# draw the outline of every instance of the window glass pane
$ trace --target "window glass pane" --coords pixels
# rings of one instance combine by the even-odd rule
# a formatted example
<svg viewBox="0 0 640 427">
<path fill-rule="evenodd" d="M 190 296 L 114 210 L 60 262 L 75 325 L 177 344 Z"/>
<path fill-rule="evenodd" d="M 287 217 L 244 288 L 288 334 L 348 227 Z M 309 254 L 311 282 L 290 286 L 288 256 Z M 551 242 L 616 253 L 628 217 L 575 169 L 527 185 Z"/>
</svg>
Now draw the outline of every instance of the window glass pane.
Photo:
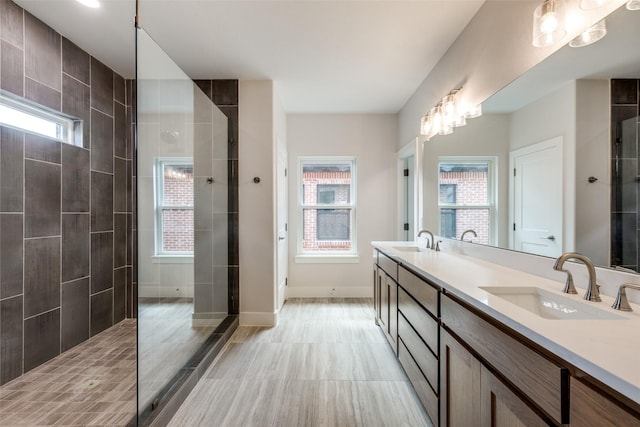
<svg viewBox="0 0 640 427">
<path fill-rule="evenodd" d="M 488 163 L 441 163 L 439 167 L 440 188 L 439 195 L 440 204 L 455 204 L 465 206 L 470 206 L 485 205 L 489 204 L 488 181 Z"/>
<path fill-rule="evenodd" d="M 162 230 L 163 252 L 193 252 L 194 244 L 194 217 L 192 209 L 171 209 L 162 211 Z"/>
<path fill-rule="evenodd" d="M 80 130 L 77 134 L 81 135 L 81 126 L 81 122 L 71 117 L 20 97 L 5 95 L 3 92 L 0 96 L 0 125 L 14 128 L 26 132 L 43 136 L 47 138 L 74 145 L 82 146 L 82 141 L 80 137 L 76 138 L 76 125 Z"/>
<path fill-rule="evenodd" d="M 302 169 L 303 205 L 329 204 L 338 205 L 347 205 L 351 203 L 351 186 L 352 172 L 350 163 L 328 163 L 324 164 L 316 163 L 304 163 Z"/>
<path fill-rule="evenodd" d="M 178 164 L 163 164 L 163 185 L 164 195 L 163 206 L 193 206 L 194 202 L 193 181 L 193 169 L 192 165 Z"/>
<path fill-rule="evenodd" d="M 317 204 L 349 204 L 350 198 L 350 184 L 322 184 L 318 183 L 316 188 L 317 194 Z"/>
<path fill-rule="evenodd" d="M 441 234 L 445 237 L 459 239 L 464 231 L 471 229 L 477 233 L 477 236 L 472 239 L 475 243 L 489 244 L 489 209 L 470 209 L 459 208 L 455 209 L 441 209 Z"/>
<path fill-rule="evenodd" d="M 303 249 L 306 251 L 350 251 L 352 232 L 351 227 L 352 213 L 352 209 L 303 209 Z"/>
</svg>

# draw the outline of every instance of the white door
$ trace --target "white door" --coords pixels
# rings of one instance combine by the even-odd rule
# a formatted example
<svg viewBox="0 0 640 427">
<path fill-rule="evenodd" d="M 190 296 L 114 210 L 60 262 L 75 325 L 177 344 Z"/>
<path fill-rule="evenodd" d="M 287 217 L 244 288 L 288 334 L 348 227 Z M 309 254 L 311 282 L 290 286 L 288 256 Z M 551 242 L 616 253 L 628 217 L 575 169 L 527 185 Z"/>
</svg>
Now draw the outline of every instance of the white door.
<svg viewBox="0 0 640 427">
<path fill-rule="evenodd" d="M 511 235 L 512 249 L 542 255 L 555 257 L 560 255 L 563 250 L 563 160 L 562 137 L 557 137 L 510 153 L 511 174 L 512 218 Z"/>
<path fill-rule="evenodd" d="M 277 307 L 280 311 L 285 300 L 288 271 L 288 214 L 288 199 L 287 195 L 288 189 L 288 172 L 287 170 L 288 156 L 286 148 L 278 140 L 277 179 L 277 218 L 278 232 L 277 255 L 277 278 L 278 282 L 277 299 Z"/>
</svg>

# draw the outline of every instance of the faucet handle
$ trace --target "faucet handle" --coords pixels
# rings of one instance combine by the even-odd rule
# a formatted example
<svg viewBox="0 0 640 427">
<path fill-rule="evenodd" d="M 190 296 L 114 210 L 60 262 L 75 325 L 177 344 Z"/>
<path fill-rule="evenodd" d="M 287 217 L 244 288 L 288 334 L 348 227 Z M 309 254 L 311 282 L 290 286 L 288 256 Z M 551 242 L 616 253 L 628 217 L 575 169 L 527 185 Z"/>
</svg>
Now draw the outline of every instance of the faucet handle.
<svg viewBox="0 0 640 427">
<path fill-rule="evenodd" d="M 636 290 L 640 290 L 640 286 L 631 284 L 624 284 L 619 287 L 619 289 L 616 300 L 612 306 L 615 309 L 623 311 L 633 311 L 628 301 L 626 293 L 626 288 L 634 289 Z"/>
</svg>

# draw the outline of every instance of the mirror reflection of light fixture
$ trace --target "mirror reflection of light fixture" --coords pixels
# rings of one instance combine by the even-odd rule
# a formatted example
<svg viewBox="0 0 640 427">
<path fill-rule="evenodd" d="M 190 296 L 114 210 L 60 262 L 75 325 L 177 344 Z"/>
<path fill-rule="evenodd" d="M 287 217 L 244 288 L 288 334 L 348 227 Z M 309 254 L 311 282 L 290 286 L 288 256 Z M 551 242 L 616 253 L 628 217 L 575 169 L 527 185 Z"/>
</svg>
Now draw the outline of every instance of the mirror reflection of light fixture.
<svg viewBox="0 0 640 427">
<path fill-rule="evenodd" d="M 421 118 L 420 129 L 421 135 L 425 135 L 427 140 L 431 139 L 434 135 L 447 135 L 453 133 L 454 128 L 466 125 L 468 118 L 479 117 L 482 113 L 481 104 L 470 108 L 461 101 L 459 93 L 462 89 L 454 89 L 433 107 Z"/>
<path fill-rule="evenodd" d="M 640 10 L 640 0 L 629 0 L 626 4 L 626 8 L 629 10 Z"/>
<path fill-rule="evenodd" d="M 612 0 L 581 0 L 580 3 L 580 8 L 584 10 L 595 9 L 596 9 L 605 5 L 611 1 Z"/>
<path fill-rule="evenodd" d="M 551 45 L 559 41 L 566 36 L 565 4 L 564 0 L 545 0 L 534 10 L 533 21 L 533 46 L 538 47 L 543 47 Z"/>
<path fill-rule="evenodd" d="M 605 19 L 603 19 L 595 24 L 573 39 L 569 43 L 569 47 L 581 47 L 589 45 L 599 40 L 605 36 L 607 32 Z"/>
</svg>

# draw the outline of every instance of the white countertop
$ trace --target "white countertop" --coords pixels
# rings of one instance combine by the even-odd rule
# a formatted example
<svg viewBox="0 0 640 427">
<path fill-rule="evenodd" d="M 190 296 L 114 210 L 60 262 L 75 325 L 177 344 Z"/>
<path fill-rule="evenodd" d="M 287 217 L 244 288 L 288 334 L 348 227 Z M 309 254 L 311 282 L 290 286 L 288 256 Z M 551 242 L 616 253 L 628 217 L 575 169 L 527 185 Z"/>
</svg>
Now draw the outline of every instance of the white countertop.
<svg viewBox="0 0 640 427">
<path fill-rule="evenodd" d="M 413 253 L 393 248 L 415 246 L 415 242 L 372 242 L 372 245 L 474 307 L 491 316 L 500 322 L 550 351 L 566 361 L 640 405 L 640 306 L 632 303 L 633 312 L 622 312 L 611 308 L 614 298 L 601 294 L 602 302 L 590 302 L 583 299 L 584 290 L 580 289 L 578 295 L 562 294 L 563 283 L 459 254 L 426 250 Z M 608 320 L 588 320 L 546 319 L 479 288 L 484 286 L 537 287 L 570 299 L 576 303 L 598 308 L 621 318 Z"/>
</svg>

